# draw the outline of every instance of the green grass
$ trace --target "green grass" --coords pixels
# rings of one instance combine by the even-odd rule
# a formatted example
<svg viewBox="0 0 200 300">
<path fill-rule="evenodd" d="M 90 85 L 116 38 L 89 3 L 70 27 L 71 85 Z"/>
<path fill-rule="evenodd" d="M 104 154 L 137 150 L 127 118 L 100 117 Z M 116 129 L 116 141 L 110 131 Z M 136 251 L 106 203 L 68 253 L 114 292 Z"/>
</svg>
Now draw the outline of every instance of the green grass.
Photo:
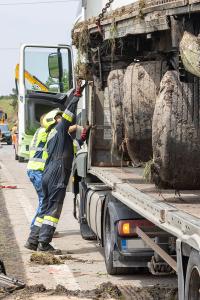
<svg viewBox="0 0 200 300">
<path fill-rule="evenodd" d="M 0 99 L 0 109 L 2 109 L 6 114 L 7 112 L 8 118 L 6 121 L 8 124 L 10 129 L 12 128 L 17 119 L 17 111 L 14 111 L 14 109 L 12 105 L 11 106 L 13 99 L 8 99 L 2 98 L 4 99 Z"/>
</svg>

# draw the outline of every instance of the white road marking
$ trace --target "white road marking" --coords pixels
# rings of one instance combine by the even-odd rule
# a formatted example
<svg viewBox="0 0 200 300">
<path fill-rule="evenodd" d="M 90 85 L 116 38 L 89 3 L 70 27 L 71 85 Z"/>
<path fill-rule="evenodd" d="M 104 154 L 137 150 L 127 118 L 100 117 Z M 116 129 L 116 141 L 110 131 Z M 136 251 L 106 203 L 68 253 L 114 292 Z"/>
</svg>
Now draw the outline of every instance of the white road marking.
<svg viewBox="0 0 200 300">
<path fill-rule="evenodd" d="M 70 289 L 71 290 L 80 290 L 80 287 L 77 281 L 74 277 L 73 274 L 70 269 L 68 265 L 64 264 L 65 265 L 56 265 L 51 267 L 53 272 L 54 279 L 66 288 Z"/>
<path fill-rule="evenodd" d="M 69 289 L 76 290 L 80 289 L 80 287 L 77 281 L 74 277 L 73 273 L 70 269 L 66 264 L 61 265 L 57 266 L 52 265 L 51 268 L 52 272 L 56 285 L 60 284 L 64 286 Z M 35 211 L 28 197 L 24 194 L 23 190 L 17 189 L 18 190 L 13 190 L 15 197 L 20 204 L 23 210 L 28 222 L 28 224 L 31 224 L 32 218 L 34 215 Z M 14 183 L 15 181 L 14 177 L 12 176 L 6 167 L 1 161 L 0 164 L 3 175 L 3 179 L 4 177 L 10 184 L 10 182 Z M 13 229 L 15 232 L 16 239 L 19 241 L 17 238 L 18 234 L 16 226 L 13 226 Z M 22 249 L 22 254 L 23 252 L 23 246 L 22 244 L 18 246 Z M 51 243 L 56 249 L 55 243 Z M 4 190 L 3 193 L 5 192 Z"/>
<path fill-rule="evenodd" d="M 29 199 L 24 193 L 22 190 L 18 189 L 17 188 L 15 195 L 18 199 L 21 206 L 22 207 L 27 219 L 29 224 L 31 223 L 33 217 L 35 212 L 33 207 Z M 14 177 L 13 177 L 5 166 L 2 162 L 0 162 L 1 168 L 4 174 L 4 178 L 5 176 L 8 181 L 9 182 L 13 182 L 14 184 L 15 180 Z M 13 191 L 15 191 L 14 189 Z"/>
</svg>

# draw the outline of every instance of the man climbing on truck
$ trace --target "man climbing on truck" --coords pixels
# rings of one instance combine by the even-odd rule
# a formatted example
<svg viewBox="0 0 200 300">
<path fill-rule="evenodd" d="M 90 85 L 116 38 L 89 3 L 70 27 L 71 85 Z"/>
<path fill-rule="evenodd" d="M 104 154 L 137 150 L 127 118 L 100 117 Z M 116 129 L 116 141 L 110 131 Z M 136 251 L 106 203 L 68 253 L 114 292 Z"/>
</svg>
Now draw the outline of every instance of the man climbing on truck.
<svg viewBox="0 0 200 300">
<path fill-rule="evenodd" d="M 50 244 L 61 214 L 62 208 L 67 186 L 71 172 L 72 164 L 74 155 L 73 146 L 73 141 L 68 132 L 69 128 L 72 123 L 79 99 L 80 99 L 82 90 L 85 86 L 81 87 L 81 81 L 79 81 L 77 88 L 74 94 L 70 95 L 70 100 L 68 105 L 62 116 L 61 122 L 58 123 L 53 129 L 48 136 L 46 147 L 47 147 L 48 159 L 47 159 L 43 176 L 42 186 L 44 194 L 43 206 L 41 210 L 37 215 L 34 225 L 32 226 L 30 234 L 25 247 L 31 250 L 47 251 L 57 253 L 61 252 L 53 248 Z M 44 118 L 44 123 L 49 121 L 49 118 Z"/>
</svg>

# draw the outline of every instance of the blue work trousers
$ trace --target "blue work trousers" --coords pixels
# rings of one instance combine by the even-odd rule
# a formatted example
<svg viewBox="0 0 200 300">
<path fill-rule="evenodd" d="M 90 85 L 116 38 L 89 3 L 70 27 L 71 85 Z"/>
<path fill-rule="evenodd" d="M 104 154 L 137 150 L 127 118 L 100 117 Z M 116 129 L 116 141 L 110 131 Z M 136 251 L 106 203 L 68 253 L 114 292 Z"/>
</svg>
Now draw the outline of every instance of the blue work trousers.
<svg viewBox="0 0 200 300">
<path fill-rule="evenodd" d="M 27 173 L 29 177 L 29 178 L 33 185 L 37 193 L 39 202 L 38 205 L 34 218 L 33 218 L 31 223 L 31 227 L 33 226 L 37 215 L 41 212 L 42 205 L 44 197 L 43 191 L 42 188 L 42 180 L 43 172 L 38 170 L 28 170 Z"/>
</svg>

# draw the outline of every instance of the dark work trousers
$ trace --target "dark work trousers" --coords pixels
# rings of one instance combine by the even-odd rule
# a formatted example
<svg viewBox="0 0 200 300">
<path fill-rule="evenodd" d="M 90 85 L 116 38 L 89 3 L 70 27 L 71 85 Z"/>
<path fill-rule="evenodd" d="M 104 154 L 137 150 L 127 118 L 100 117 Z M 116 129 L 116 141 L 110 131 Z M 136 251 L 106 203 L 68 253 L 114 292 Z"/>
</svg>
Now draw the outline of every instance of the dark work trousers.
<svg viewBox="0 0 200 300">
<path fill-rule="evenodd" d="M 44 220 L 40 227 L 35 225 L 31 228 L 31 232 L 28 239 L 30 243 L 37 244 L 40 242 L 46 243 L 50 243 L 52 239 L 56 228 L 57 222 L 53 222 L 52 220 L 58 220 L 60 217 L 66 192 L 66 188 L 68 183 L 71 172 L 71 170 L 64 168 L 63 158 L 49 163 L 43 174 L 43 180 L 42 185 L 44 196 L 43 204 L 41 210 L 36 216 Z M 49 218 L 46 221 L 45 218 Z"/>
</svg>

